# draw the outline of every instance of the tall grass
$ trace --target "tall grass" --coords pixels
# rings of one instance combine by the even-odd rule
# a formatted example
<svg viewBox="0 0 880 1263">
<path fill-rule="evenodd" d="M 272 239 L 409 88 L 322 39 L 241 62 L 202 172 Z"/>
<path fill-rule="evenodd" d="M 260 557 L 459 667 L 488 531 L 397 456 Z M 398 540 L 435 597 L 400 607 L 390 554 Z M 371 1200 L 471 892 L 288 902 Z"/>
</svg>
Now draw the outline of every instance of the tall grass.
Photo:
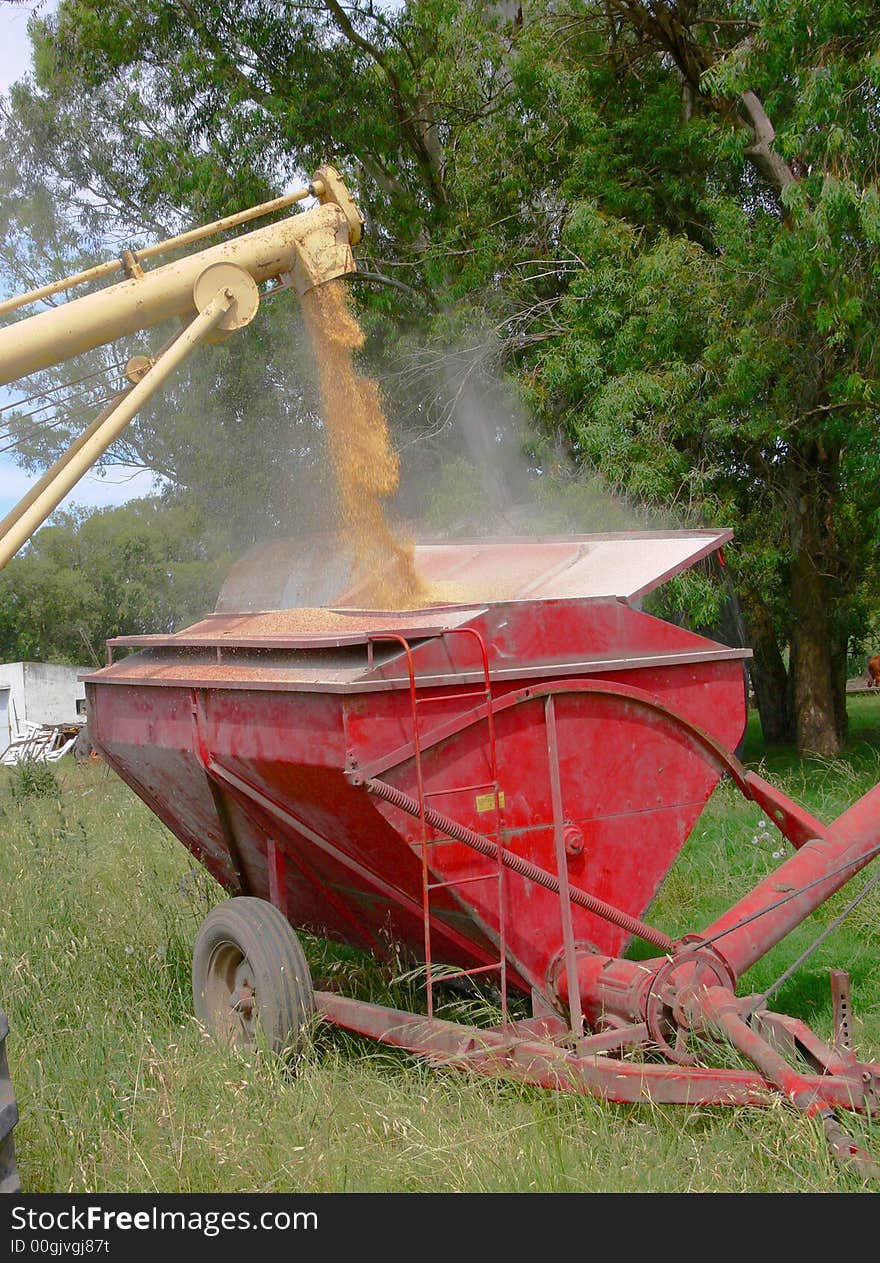
<svg viewBox="0 0 880 1263">
<path fill-rule="evenodd" d="M 723 1109 L 617 1105 L 447 1070 L 432 1070 L 407 1055 L 319 1026 L 293 1069 L 261 1055 L 240 1056 L 215 1046 L 193 1020 L 189 978 L 191 945 L 200 921 L 222 894 L 144 805 L 100 764 L 79 768 L 65 759 L 49 796 L 13 795 L 9 773 L 0 778 L 0 994 L 11 1021 L 9 1052 L 21 1110 L 17 1140 L 24 1187 L 31 1191 L 807 1191 L 859 1189 L 860 1179 L 835 1167 L 818 1128 L 786 1107 Z M 650 916 L 672 934 L 703 925 L 781 861 L 779 836 L 761 825 L 762 814 L 722 784 L 688 841 Z M 872 894 L 773 1001 L 830 1034 L 829 965 L 844 965 L 852 972 L 858 1049 L 863 1057 L 880 1056 L 880 980 L 877 969 L 880 899 Z M 852 699 L 853 738 L 846 756 L 830 764 L 763 749 L 752 733 L 748 753 L 768 776 L 821 817 L 832 818 L 880 778 L 880 698 Z M 393 984 L 371 958 L 306 939 L 314 974 L 335 977 L 338 988 L 403 1006 L 418 1002 L 416 981 Z M 828 922 L 861 883 L 859 878 L 752 970 L 744 986 L 763 989 Z M 850 1117 L 849 1128 L 880 1156 L 880 1124 Z"/>
</svg>

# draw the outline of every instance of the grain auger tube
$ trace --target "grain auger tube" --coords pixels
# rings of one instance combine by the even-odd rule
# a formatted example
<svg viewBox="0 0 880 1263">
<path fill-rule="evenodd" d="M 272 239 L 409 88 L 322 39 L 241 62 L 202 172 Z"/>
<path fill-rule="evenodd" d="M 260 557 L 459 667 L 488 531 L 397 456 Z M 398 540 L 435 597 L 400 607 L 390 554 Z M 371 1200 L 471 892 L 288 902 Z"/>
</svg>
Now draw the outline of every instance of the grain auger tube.
<svg viewBox="0 0 880 1263">
<path fill-rule="evenodd" d="M 128 279 L 35 314 L 0 330 L 0 385 L 4 385 L 120 338 L 175 318 L 185 323 L 155 357 L 135 356 L 125 366 L 129 384 L 98 416 L 0 524 L 0 569 L 7 564 L 168 378 L 201 342 L 222 340 L 251 321 L 259 308 L 261 283 L 273 281 L 289 284 L 301 295 L 316 286 L 356 270 L 351 248 L 361 239 L 362 219 L 343 181 L 333 166 L 322 166 L 306 188 L 115 259 L 0 304 L 0 316 L 122 271 Z M 153 258 L 293 205 L 311 195 L 320 205 L 146 272 L 143 264 Z"/>
</svg>

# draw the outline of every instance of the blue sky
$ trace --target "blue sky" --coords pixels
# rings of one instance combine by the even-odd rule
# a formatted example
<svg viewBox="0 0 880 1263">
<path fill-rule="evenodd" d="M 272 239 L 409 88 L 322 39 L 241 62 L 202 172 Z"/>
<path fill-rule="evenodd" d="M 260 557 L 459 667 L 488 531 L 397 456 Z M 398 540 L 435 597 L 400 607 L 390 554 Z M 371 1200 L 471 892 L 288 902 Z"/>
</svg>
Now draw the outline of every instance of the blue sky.
<svg viewBox="0 0 880 1263">
<path fill-rule="evenodd" d="M 26 75 L 30 68 L 30 49 L 27 33 L 27 22 L 30 15 L 37 8 L 44 12 L 55 7 L 54 0 L 34 1 L 17 4 L 3 4 L 0 8 L 0 93 L 6 93 L 10 84 Z M 154 481 L 150 473 L 112 466 L 103 477 L 87 473 L 60 507 L 76 504 L 92 507 L 120 504 L 134 497 L 149 494 Z M 4 515 L 14 506 L 36 479 L 14 464 L 8 455 L 0 455 L 0 516 Z M 0 387 L 0 407 L 11 397 Z"/>
</svg>

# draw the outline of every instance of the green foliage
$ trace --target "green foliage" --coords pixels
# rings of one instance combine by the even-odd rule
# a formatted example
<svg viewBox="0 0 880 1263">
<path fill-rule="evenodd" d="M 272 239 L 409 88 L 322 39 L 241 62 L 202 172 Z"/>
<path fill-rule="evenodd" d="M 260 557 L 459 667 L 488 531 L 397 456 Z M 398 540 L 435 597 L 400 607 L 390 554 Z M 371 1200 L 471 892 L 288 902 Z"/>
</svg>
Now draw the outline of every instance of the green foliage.
<svg viewBox="0 0 880 1263">
<path fill-rule="evenodd" d="M 672 578 L 649 598 L 647 608 L 652 612 L 671 621 L 681 622 L 683 617 L 694 630 L 723 639 L 717 631 L 722 619 L 725 593 L 714 574 L 698 567 Z"/>
<path fill-rule="evenodd" d="M 16 764 L 10 769 L 8 787 L 12 802 L 22 803 L 30 799 L 43 798 L 57 798 L 60 794 L 60 785 L 54 768 L 51 764 L 33 759 L 24 759 Z"/>
<path fill-rule="evenodd" d="M 529 377 L 533 401 L 550 423 L 565 425 L 579 458 L 640 501 L 673 510 L 686 522 L 725 522 L 737 530 L 730 566 L 755 637 L 772 624 L 778 645 L 791 643 L 796 702 L 829 707 L 816 680 L 825 673 L 842 689 L 845 655 L 837 647 L 863 634 L 868 609 L 877 599 L 876 565 L 880 495 L 878 420 L 877 171 L 873 141 L 876 13 L 856 4 L 817 22 L 815 6 L 758 6 L 712 6 L 730 28 L 730 46 L 721 27 L 705 42 L 712 21 L 664 35 L 650 5 L 628 5 L 627 35 L 640 53 L 638 95 L 613 94 L 596 113 L 596 130 L 616 138 L 625 127 L 629 145 L 626 163 L 589 188 L 586 200 L 574 197 L 561 243 L 583 263 L 560 300 L 559 333 L 530 356 Z M 657 137 L 684 138 L 696 128 L 701 162 L 690 167 L 691 209 L 646 219 L 629 200 L 633 171 L 658 153 L 656 186 L 665 188 L 674 171 Z M 753 94 L 775 127 L 777 166 L 751 152 L 758 124 L 735 109 L 741 93 Z M 670 114 L 667 93 L 687 85 L 693 113 Z M 747 15 L 752 28 L 735 29 Z"/>
<path fill-rule="evenodd" d="M 146 499 L 92 513 L 60 514 L 34 537 L 29 546 L 0 574 L 0 658 L 7 661 L 28 660 L 80 663 L 86 658 L 104 662 L 104 640 L 113 635 L 171 631 L 192 622 L 212 608 L 230 560 L 220 547 L 212 553 L 205 545 L 203 520 L 195 508 Z"/>
</svg>

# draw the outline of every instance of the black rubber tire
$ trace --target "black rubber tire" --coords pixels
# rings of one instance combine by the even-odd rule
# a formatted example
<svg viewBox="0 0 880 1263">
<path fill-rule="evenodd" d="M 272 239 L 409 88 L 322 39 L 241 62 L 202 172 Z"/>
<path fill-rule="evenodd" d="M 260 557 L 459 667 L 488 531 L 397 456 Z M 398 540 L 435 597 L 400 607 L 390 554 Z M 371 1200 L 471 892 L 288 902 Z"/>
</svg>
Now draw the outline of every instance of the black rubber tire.
<svg viewBox="0 0 880 1263">
<path fill-rule="evenodd" d="M 18 1120 L 18 1110 L 9 1072 L 5 1044 L 6 1037 L 8 1033 L 8 1024 L 5 1014 L 0 1009 L 0 1193 L 16 1194 L 22 1191 L 16 1161 L 13 1134 L 13 1130 Z"/>
<path fill-rule="evenodd" d="M 242 1050 L 256 1045 L 258 1027 L 269 1048 L 276 1053 L 295 1051 L 303 1031 L 314 1014 L 314 992 L 309 968 L 297 936 L 285 917 L 268 901 L 248 896 L 235 897 L 214 908 L 202 924 L 194 946 L 192 969 L 194 1006 L 197 1019 L 226 1043 Z"/>
</svg>

